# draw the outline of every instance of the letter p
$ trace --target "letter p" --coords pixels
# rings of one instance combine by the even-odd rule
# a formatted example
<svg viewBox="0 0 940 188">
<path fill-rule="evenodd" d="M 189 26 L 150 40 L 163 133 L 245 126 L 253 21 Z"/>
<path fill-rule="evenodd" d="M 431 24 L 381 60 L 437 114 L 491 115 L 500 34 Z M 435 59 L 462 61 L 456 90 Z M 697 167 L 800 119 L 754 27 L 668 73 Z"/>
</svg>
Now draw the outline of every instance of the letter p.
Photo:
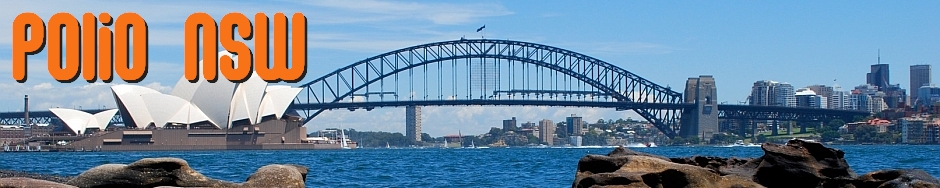
<svg viewBox="0 0 940 188">
<path fill-rule="evenodd" d="M 12 66 L 13 78 L 18 82 L 22 83 L 26 81 L 27 77 L 27 55 L 32 55 L 40 52 L 44 49 L 45 43 L 45 23 L 36 13 L 26 12 L 18 15 L 13 22 L 12 32 L 13 36 L 12 41 Z M 27 35 L 27 31 L 29 31 L 29 35 Z"/>
</svg>

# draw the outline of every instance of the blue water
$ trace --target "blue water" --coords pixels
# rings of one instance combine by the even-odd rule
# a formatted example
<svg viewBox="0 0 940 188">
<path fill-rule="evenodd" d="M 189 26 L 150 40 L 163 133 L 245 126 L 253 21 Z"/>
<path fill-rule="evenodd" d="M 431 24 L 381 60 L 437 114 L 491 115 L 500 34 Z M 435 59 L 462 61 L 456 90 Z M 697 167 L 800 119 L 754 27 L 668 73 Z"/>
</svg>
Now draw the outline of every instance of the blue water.
<svg viewBox="0 0 940 188">
<path fill-rule="evenodd" d="M 305 165 L 311 168 L 307 181 L 307 187 L 339 187 L 344 186 L 369 187 L 568 187 L 572 183 L 578 160 L 586 154 L 607 154 L 612 148 L 575 149 L 571 148 L 490 148 L 486 149 L 375 149 L 341 150 L 273 151 L 186 151 L 156 152 L 83 152 L 21 153 L 0 153 L 0 169 L 9 169 L 41 173 L 73 176 L 95 166 L 110 163 L 128 164 L 141 158 L 154 157 L 175 157 L 187 160 L 194 169 L 209 177 L 236 182 L 242 182 L 259 167 L 272 163 Z M 940 159 L 937 155 L 940 146 L 831 146 L 844 150 L 848 162 L 858 175 L 878 169 L 895 168 L 920 168 L 935 176 L 940 176 Z M 639 151 L 671 157 L 699 155 L 729 157 L 760 157 L 763 153 L 759 147 L 720 148 L 716 147 L 660 147 L 656 148 L 631 148 Z"/>
</svg>

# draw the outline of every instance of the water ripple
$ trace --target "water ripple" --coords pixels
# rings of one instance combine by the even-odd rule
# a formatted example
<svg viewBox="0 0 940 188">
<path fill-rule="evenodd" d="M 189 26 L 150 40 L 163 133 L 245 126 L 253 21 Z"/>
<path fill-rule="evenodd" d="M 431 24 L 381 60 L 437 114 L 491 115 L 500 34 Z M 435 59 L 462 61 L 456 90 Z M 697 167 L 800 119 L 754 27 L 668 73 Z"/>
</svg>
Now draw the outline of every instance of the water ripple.
<svg viewBox="0 0 940 188">
<path fill-rule="evenodd" d="M 188 151 L 134 152 L 106 152 L 0 153 L 4 161 L 0 168 L 69 176 L 73 176 L 95 166 L 112 163 L 127 164 L 146 157 L 175 157 L 187 160 L 194 169 L 209 177 L 236 182 L 242 182 L 259 167 L 269 164 L 297 164 L 309 167 L 307 187 L 507 187 L 563 187 L 571 185 L 578 160 L 586 154 L 606 154 L 612 150 L 608 148 L 563 149 L 555 148 L 492 148 L 488 149 L 373 149 L 347 150 L 267 151 Z M 861 174 L 879 169 L 894 168 L 920 168 L 935 176 L 940 175 L 940 158 L 935 157 L 940 146 L 833 146 L 845 151 L 847 160 L 856 173 Z M 633 148 L 635 150 L 669 157 L 702 156 L 741 157 L 760 157 L 764 152 L 759 148 L 671 147 Z"/>
</svg>

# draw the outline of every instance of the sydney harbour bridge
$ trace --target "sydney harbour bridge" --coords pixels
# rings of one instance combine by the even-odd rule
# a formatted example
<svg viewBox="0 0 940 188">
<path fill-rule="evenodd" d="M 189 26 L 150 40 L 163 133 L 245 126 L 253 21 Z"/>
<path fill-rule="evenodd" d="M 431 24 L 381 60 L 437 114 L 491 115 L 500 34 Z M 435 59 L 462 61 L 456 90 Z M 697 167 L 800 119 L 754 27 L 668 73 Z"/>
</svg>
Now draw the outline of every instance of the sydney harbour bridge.
<svg viewBox="0 0 940 188">
<path fill-rule="evenodd" d="M 415 106 L 463 106 L 476 105 L 499 106 L 546 106 L 611 108 L 619 111 L 632 110 L 648 121 L 670 138 L 678 136 L 710 136 L 718 131 L 718 119 L 799 121 L 804 122 L 827 122 L 836 118 L 848 122 L 859 116 L 868 116 L 869 112 L 810 108 L 736 105 L 716 104 L 717 94 L 714 79 L 710 76 L 691 77 L 683 89 L 684 94 L 646 79 L 625 69 L 581 53 L 542 44 L 518 41 L 487 39 L 462 39 L 417 45 L 377 55 L 343 67 L 298 86 L 304 89 L 295 99 L 290 108 L 309 121 L 327 110 L 371 110 L 375 108 Z M 45 110 L 30 111 L 29 120 L 34 123 L 50 123 L 56 121 L 55 115 Z M 0 113 L 0 124 L 24 124 L 24 112 Z M 111 123 L 120 123 L 122 119 L 117 114 Z M 84 110 L 93 113 L 101 110 Z"/>
</svg>

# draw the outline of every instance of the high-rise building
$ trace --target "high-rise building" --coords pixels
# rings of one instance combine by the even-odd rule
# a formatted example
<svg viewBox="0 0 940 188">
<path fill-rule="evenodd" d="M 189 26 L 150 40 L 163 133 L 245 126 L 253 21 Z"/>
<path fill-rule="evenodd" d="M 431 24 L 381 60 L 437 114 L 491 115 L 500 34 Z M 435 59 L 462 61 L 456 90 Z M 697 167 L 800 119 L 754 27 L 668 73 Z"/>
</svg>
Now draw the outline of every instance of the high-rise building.
<svg viewBox="0 0 940 188">
<path fill-rule="evenodd" d="M 762 80 L 754 83 L 749 100 L 749 105 L 766 106 L 781 106 L 792 107 L 796 106 L 795 91 L 793 86 L 788 83 L 781 83 L 769 80 Z"/>
<path fill-rule="evenodd" d="M 931 76 L 931 65 L 927 64 L 923 65 L 910 65 L 910 88 L 912 91 L 910 96 L 912 101 L 919 99 L 919 93 L 918 91 L 920 87 L 925 86 L 930 86 L 932 77 Z"/>
<path fill-rule="evenodd" d="M 551 120 L 545 119 L 544 119 L 540 121 L 539 120 L 540 142 L 544 143 L 549 146 L 552 146 L 554 141 L 555 133 L 555 129 L 556 127 Z"/>
<path fill-rule="evenodd" d="M 768 80 L 762 80 L 754 83 L 752 87 L 749 104 L 759 106 L 774 106 L 777 101 L 775 100 L 776 92 L 775 94 L 776 89 L 775 89 L 777 82 Z"/>
<path fill-rule="evenodd" d="M 872 112 L 875 113 L 881 112 L 889 108 L 885 101 L 885 96 L 886 96 L 884 92 L 878 91 L 872 97 Z"/>
<path fill-rule="evenodd" d="M 833 95 L 834 88 L 829 86 L 821 85 L 818 84 L 816 85 L 807 86 L 807 88 L 813 91 L 818 95 L 820 96 L 827 97 L 827 99 Z M 823 102 L 826 103 L 826 106 L 831 108 L 832 104 L 828 100 Z"/>
<path fill-rule="evenodd" d="M 406 137 L 414 141 L 421 141 L 421 110 L 420 106 L 406 106 Z"/>
<path fill-rule="evenodd" d="M 907 118 L 902 118 L 901 123 L 902 143 L 913 144 L 933 144 L 937 143 L 939 135 L 938 134 L 938 129 L 940 129 L 940 125 L 938 125 L 936 121 L 920 117 L 909 117 Z"/>
<path fill-rule="evenodd" d="M 807 88 L 802 88 L 797 90 L 795 95 L 797 102 L 797 107 L 820 108 L 826 108 L 827 104 L 826 105 L 827 98 L 819 95 L 818 95 L 813 91 Z"/>
<path fill-rule="evenodd" d="M 873 104 L 873 100 L 871 96 L 862 92 L 863 91 L 859 89 L 854 89 L 849 97 L 849 103 L 850 101 L 849 109 L 854 110 L 864 111 L 868 111 L 869 113 L 873 113 L 874 111 Z"/>
<path fill-rule="evenodd" d="M 503 120 L 503 131 L 513 131 L 517 130 L 517 125 L 516 127 L 517 122 L 515 117 L 510 118 L 512 119 Z"/>
<path fill-rule="evenodd" d="M 537 124 L 535 123 L 529 122 L 525 122 L 527 123 L 522 123 L 521 126 L 522 129 L 537 129 Z"/>
<path fill-rule="evenodd" d="M 571 116 L 566 118 L 566 126 L 568 134 L 574 136 L 578 136 L 583 135 L 584 124 L 581 117 L 576 116 L 576 114 L 571 114 Z"/>
<path fill-rule="evenodd" d="M 918 98 L 916 99 L 911 99 L 916 101 L 919 108 L 920 107 L 927 107 L 931 106 L 937 102 L 940 102 L 940 87 L 930 84 L 932 85 L 927 86 L 923 86 L 918 89 Z"/>
<path fill-rule="evenodd" d="M 880 64 L 880 56 L 879 58 L 879 64 L 871 65 L 871 72 L 867 74 L 867 84 L 877 86 L 878 91 L 882 91 L 889 86 L 890 82 L 889 77 L 889 64 Z"/>
<path fill-rule="evenodd" d="M 836 86 L 835 89 L 832 94 L 829 98 L 828 107 L 830 109 L 847 110 L 851 110 L 850 105 L 850 97 L 851 93 L 846 91 L 843 91 L 840 87 Z"/>
<path fill-rule="evenodd" d="M 893 109 L 900 108 L 907 105 L 907 94 L 905 89 L 900 88 L 900 84 L 889 85 L 883 91 L 885 95 L 883 98 L 887 108 Z"/>
<path fill-rule="evenodd" d="M 776 101 L 775 106 L 796 107 L 795 90 L 794 88 L 791 84 L 787 83 L 779 83 L 775 88 L 775 95 Z"/>
</svg>

